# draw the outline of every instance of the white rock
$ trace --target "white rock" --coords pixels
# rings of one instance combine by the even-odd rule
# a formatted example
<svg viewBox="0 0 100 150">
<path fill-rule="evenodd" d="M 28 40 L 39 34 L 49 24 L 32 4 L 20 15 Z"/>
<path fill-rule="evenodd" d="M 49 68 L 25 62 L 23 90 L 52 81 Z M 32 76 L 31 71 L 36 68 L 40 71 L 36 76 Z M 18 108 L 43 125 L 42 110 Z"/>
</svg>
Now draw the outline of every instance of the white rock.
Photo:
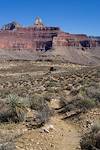
<svg viewBox="0 0 100 150">
<path fill-rule="evenodd" d="M 51 131 L 49 130 L 54 130 L 54 126 L 50 124 L 51 125 L 46 125 L 43 127 L 42 128 L 40 131 L 42 134 L 44 132 L 49 133 Z"/>
</svg>

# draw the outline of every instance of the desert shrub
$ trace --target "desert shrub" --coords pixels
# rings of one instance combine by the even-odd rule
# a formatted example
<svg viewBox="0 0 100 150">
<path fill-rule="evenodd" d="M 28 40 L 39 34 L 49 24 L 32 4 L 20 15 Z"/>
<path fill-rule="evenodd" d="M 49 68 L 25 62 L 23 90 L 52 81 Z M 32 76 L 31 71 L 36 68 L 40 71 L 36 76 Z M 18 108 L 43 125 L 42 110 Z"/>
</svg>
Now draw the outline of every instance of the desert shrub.
<svg viewBox="0 0 100 150">
<path fill-rule="evenodd" d="M 97 83 L 93 81 L 91 81 L 88 86 L 91 87 L 99 88 L 98 87 L 98 83 Z"/>
<path fill-rule="evenodd" d="M 94 144 L 94 139 L 93 134 L 85 134 L 80 141 L 80 145 L 82 150 L 94 150 L 93 147 L 94 149 L 93 142 Z"/>
<path fill-rule="evenodd" d="M 8 121 L 13 122 L 17 122 L 24 121 L 26 112 L 26 105 L 25 107 L 24 103 L 21 102 L 20 97 L 19 97 L 16 95 L 10 94 L 7 98 L 6 102 L 5 102 L 3 107 L 0 113 L 0 122 L 10 122 Z"/>
<path fill-rule="evenodd" d="M 75 110 L 76 112 L 76 110 L 79 106 L 80 99 L 76 96 L 75 97 L 71 97 L 71 102 L 69 99 L 69 102 L 67 101 L 65 97 L 61 97 L 60 100 L 60 105 L 62 109 L 61 109 L 60 113 L 64 113 L 68 112 L 73 111 Z"/>
<path fill-rule="evenodd" d="M 31 109 L 33 109 L 37 111 L 41 111 L 47 104 L 47 103 L 43 97 L 44 96 L 42 96 L 39 94 L 34 94 L 30 99 L 30 105 Z"/>
<path fill-rule="evenodd" d="M 3 99 L 7 97 L 7 95 L 11 94 L 10 93 L 9 89 L 5 88 L 5 89 L 0 90 L 0 97 Z"/>
<path fill-rule="evenodd" d="M 19 104 L 20 102 L 23 107 L 24 109 L 25 107 L 25 109 L 30 107 L 30 97 L 29 96 L 25 97 L 19 97 L 18 95 L 19 100 Z"/>
<path fill-rule="evenodd" d="M 100 149 L 100 125 L 97 125 L 93 126 L 90 132 L 85 134 L 80 141 L 81 149 L 84 150 L 95 150 Z"/>
<path fill-rule="evenodd" d="M 96 102 L 95 99 L 91 99 L 88 98 L 80 100 L 79 104 L 78 104 L 80 108 L 86 109 L 90 109 L 96 106 Z"/>
<path fill-rule="evenodd" d="M 100 131 L 100 124 L 98 123 L 97 123 L 93 125 L 91 129 L 93 133 L 98 133 L 96 132 Z"/>
<path fill-rule="evenodd" d="M 12 119 L 11 120 L 15 122 L 25 121 L 24 120 L 25 118 L 26 108 L 25 104 L 22 102 L 21 101 L 20 97 L 19 97 L 16 95 L 12 95 L 14 94 L 8 96 L 8 102 L 7 103 L 9 107 L 9 112 L 11 113 Z"/>
<path fill-rule="evenodd" d="M 50 80 L 46 85 L 46 87 L 54 87 L 58 86 L 58 82 L 54 80 Z"/>
<path fill-rule="evenodd" d="M 72 89 L 70 93 L 72 96 L 76 96 L 79 92 L 80 91 L 76 89 Z"/>
<path fill-rule="evenodd" d="M 83 88 L 80 88 L 79 94 L 84 97 L 85 95 L 86 97 L 86 91 L 85 87 L 81 87 Z"/>
<path fill-rule="evenodd" d="M 79 104 L 81 108 L 84 107 L 82 108 L 90 109 L 96 106 L 98 103 L 100 99 L 100 94 L 99 87 L 98 89 L 96 85 L 96 87 L 94 86 L 95 87 L 91 86 L 89 87 L 83 87 L 81 88 L 79 93 L 81 97 L 81 100 Z"/>
<path fill-rule="evenodd" d="M 41 111 L 38 111 L 38 113 L 35 119 L 36 122 L 40 124 L 46 124 L 44 123 L 48 122 L 49 119 L 52 114 L 52 112 L 48 106 L 44 107 Z"/>
<path fill-rule="evenodd" d="M 47 93 L 55 93 L 55 91 L 54 87 L 48 87 L 45 89 L 49 92 Z"/>
<path fill-rule="evenodd" d="M 53 97 L 54 99 L 54 94 L 52 93 L 48 93 L 48 92 L 43 95 L 43 96 L 46 101 L 50 102 Z"/>
<path fill-rule="evenodd" d="M 80 113 L 83 112 L 85 113 L 88 109 L 91 109 L 96 106 L 96 102 L 95 99 L 88 99 L 90 98 L 83 99 L 78 96 L 73 96 L 75 97 L 69 97 L 72 99 L 68 101 L 70 102 L 67 101 L 65 97 L 61 97 L 60 99 L 60 103 L 61 109 L 59 112 L 60 113 L 72 112 L 76 113 L 78 109 Z M 78 116 L 78 113 L 77 114 Z"/>
<path fill-rule="evenodd" d="M 97 88 L 92 86 L 90 87 L 86 90 L 86 92 L 87 96 L 91 98 L 94 98 L 98 101 L 100 101 L 100 88 L 99 87 Z"/>
<path fill-rule="evenodd" d="M 14 143 L 12 142 L 8 142 L 0 144 L 0 150 L 16 150 L 16 147 Z"/>
<path fill-rule="evenodd" d="M 67 106 L 66 105 L 66 98 L 63 96 L 61 96 L 60 99 L 60 104 L 59 102 L 60 106 L 61 107 Z"/>
<path fill-rule="evenodd" d="M 8 119 L 10 115 L 8 106 L 4 101 L 0 100 L 0 122 L 8 122 Z"/>
<path fill-rule="evenodd" d="M 52 110 L 50 110 L 50 109 L 47 102 L 44 97 L 39 94 L 34 94 L 32 98 L 30 99 L 30 103 L 31 109 L 36 110 L 38 113 L 35 119 L 36 122 L 43 123 L 47 122 L 49 118 L 52 114 Z"/>
<path fill-rule="evenodd" d="M 95 139 L 96 143 L 95 145 L 99 150 L 100 148 L 100 131 L 95 135 Z"/>
<path fill-rule="evenodd" d="M 92 99 L 94 99 L 99 102 L 100 98 L 100 89 L 99 84 L 97 84 L 93 83 L 93 85 L 85 86 L 82 87 L 79 92 L 82 96 L 86 97 L 86 96 Z"/>
</svg>

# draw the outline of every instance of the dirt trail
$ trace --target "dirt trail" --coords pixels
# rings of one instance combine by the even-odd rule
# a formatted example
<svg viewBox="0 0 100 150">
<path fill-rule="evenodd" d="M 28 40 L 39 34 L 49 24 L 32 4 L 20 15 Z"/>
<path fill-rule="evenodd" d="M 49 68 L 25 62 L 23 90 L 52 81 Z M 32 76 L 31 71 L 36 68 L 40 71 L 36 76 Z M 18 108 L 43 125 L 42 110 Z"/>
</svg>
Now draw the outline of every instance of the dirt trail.
<svg viewBox="0 0 100 150">
<path fill-rule="evenodd" d="M 74 125 L 71 124 L 71 123 L 63 121 L 64 120 L 61 120 L 60 116 L 57 115 L 51 119 L 51 122 L 54 126 L 58 136 L 59 134 L 61 135 L 58 140 L 57 143 L 59 143 L 58 148 L 57 150 L 78 150 L 79 147 L 80 135 L 78 131 L 78 128 Z"/>
<path fill-rule="evenodd" d="M 17 142 L 17 146 L 23 148 L 23 150 L 31 149 L 32 150 L 79 150 L 80 135 L 78 131 L 79 131 L 79 127 L 78 126 L 73 124 L 72 122 L 67 120 L 67 121 L 62 120 L 62 115 L 59 115 L 56 111 L 55 114 L 50 120 L 44 127 L 46 129 L 48 125 L 53 125 L 54 129 L 49 132 L 50 133 L 44 132 L 40 133 L 41 129 L 37 129 L 30 131 L 26 132 Z M 53 105 L 53 108 L 59 108 L 59 101 L 57 100 L 53 100 L 51 104 L 52 107 Z M 21 150 L 19 147 L 18 150 Z"/>
<path fill-rule="evenodd" d="M 43 132 L 42 134 L 40 131 L 41 129 L 30 130 L 25 132 L 25 134 L 19 138 L 18 138 L 16 142 L 17 148 L 19 150 L 79 150 L 79 147 L 80 135 L 78 131 L 78 128 L 74 125 L 69 122 L 67 122 L 63 121 L 59 115 L 54 115 L 56 116 L 52 117 L 49 123 L 50 125 L 51 123 L 54 127 L 55 128 L 48 133 Z"/>
</svg>

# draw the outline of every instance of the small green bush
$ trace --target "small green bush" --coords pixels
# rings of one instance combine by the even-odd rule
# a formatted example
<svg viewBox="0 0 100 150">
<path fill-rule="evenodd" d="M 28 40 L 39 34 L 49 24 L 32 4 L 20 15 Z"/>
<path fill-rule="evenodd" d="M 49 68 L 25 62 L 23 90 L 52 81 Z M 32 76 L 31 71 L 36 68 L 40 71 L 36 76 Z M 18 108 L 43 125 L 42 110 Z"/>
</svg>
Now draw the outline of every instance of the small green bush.
<svg viewBox="0 0 100 150">
<path fill-rule="evenodd" d="M 81 108 L 86 109 L 90 109 L 96 106 L 96 102 L 95 99 L 82 99 L 81 101 L 80 99 L 79 105 Z"/>
</svg>

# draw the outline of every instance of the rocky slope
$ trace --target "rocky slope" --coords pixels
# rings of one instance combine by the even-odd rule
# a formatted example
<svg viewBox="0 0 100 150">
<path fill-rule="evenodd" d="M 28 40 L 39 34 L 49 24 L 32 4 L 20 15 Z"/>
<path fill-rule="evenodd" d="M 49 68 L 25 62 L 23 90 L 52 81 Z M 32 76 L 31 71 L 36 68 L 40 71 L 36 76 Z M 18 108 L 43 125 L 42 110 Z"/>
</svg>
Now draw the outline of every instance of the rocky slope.
<svg viewBox="0 0 100 150">
<path fill-rule="evenodd" d="M 68 48 L 60 47 L 55 48 L 57 49 L 47 51 L 45 52 L 32 52 L 25 50 L 18 51 L 8 50 L 0 50 L 0 60 L 34 60 L 32 61 L 37 60 L 41 61 L 43 60 L 47 61 L 51 61 L 68 62 L 77 64 L 90 65 L 99 65 L 100 63 L 100 50 L 99 46 L 98 48 L 91 49 L 87 49 L 83 51 L 81 48 L 71 48 L 73 47 Z"/>
</svg>

